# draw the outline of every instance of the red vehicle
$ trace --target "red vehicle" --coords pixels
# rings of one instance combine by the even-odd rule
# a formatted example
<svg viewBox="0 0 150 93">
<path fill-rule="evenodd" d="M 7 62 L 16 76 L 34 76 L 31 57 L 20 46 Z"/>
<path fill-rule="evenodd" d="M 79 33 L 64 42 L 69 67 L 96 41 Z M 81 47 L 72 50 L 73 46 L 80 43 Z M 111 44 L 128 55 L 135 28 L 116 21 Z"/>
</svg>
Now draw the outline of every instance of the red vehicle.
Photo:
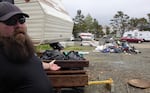
<svg viewBox="0 0 150 93">
<path fill-rule="evenodd" d="M 141 43 L 145 40 L 137 38 L 133 37 L 123 37 L 119 40 L 124 41 L 135 43 Z"/>
</svg>

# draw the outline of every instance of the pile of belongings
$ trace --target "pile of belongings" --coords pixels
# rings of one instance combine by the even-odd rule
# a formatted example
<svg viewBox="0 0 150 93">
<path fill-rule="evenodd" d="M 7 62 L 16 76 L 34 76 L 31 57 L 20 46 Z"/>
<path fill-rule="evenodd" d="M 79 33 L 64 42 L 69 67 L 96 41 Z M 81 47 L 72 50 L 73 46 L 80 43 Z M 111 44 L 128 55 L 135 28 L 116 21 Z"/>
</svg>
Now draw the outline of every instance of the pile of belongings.
<svg viewBox="0 0 150 93">
<path fill-rule="evenodd" d="M 78 54 L 80 53 L 76 51 L 62 52 L 60 51 L 64 49 L 64 47 L 58 42 L 54 42 L 49 44 L 51 48 L 52 46 L 53 50 L 45 50 L 40 57 L 41 60 L 85 60 L 85 59 L 82 54 Z"/>
<path fill-rule="evenodd" d="M 81 54 L 77 51 L 61 52 L 58 50 L 46 50 L 40 57 L 41 60 L 77 60 L 77 61 L 74 62 L 78 62 L 78 60 L 87 60 L 82 56 L 84 55 Z M 83 70 L 83 67 L 71 67 L 65 68 L 67 67 L 61 67 L 62 70 Z M 73 61 L 69 61 L 71 62 Z"/>
<path fill-rule="evenodd" d="M 60 51 L 64 49 L 64 48 L 59 42 L 55 42 L 53 43 L 48 44 L 54 49 L 50 50 L 46 50 L 40 55 L 42 56 L 39 56 L 41 60 L 86 60 L 83 56 L 83 54 L 82 54 L 77 51 L 62 52 Z M 62 68 L 60 69 L 67 70 L 81 70 L 84 68 L 82 67 L 74 67 L 72 68 Z"/>
<path fill-rule="evenodd" d="M 135 47 L 130 45 L 128 42 L 124 41 L 123 42 L 117 41 L 116 41 L 109 43 L 109 42 L 104 44 L 100 46 L 98 46 L 94 49 L 97 51 L 99 51 L 103 53 L 123 53 L 121 52 L 126 53 L 133 54 L 142 53 L 140 51 L 135 48 Z"/>
<path fill-rule="evenodd" d="M 85 60 L 85 59 L 81 53 L 80 55 L 78 51 L 76 51 L 62 52 L 58 50 L 45 50 L 45 53 L 44 51 L 40 57 L 41 60 Z"/>
</svg>

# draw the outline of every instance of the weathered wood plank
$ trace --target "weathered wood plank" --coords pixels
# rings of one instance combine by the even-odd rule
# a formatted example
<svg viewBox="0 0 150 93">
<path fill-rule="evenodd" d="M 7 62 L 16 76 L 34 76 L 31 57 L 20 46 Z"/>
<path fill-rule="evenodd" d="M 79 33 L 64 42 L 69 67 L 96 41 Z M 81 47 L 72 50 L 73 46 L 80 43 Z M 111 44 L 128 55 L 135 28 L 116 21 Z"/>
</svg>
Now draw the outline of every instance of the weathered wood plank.
<svg viewBox="0 0 150 93">
<path fill-rule="evenodd" d="M 75 87 L 84 86 L 88 84 L 88 75 L 84 74 L 78 74 L 76 75 L 48 75 L 49 78 L 52 82 L 53 87 L 58 88 L 64 88 L 67 87 L 65 88 L 71 87 Z"/>
<path fill-rule="evenodd" d="M 70 68 L 73 67 L 88 67 L 89 65 L 89 61 L 87 60 L 57 60 L 54 62 L 63 68 L 68 67 Z M 47 63 L 52 61 L 50 60 L 43 60 L 43 62 L 47 62 Z"/>
<path fill-rule="evenodd" d="M 62 71 L 64 70 L 52 71 L 48 70 L 46 71 L 47 75 L 66 75 L 70 74 L 68 75 L 75 74 L 86 74 L 86 71 L 84 70 L 66 70 Z"/>
</svg>

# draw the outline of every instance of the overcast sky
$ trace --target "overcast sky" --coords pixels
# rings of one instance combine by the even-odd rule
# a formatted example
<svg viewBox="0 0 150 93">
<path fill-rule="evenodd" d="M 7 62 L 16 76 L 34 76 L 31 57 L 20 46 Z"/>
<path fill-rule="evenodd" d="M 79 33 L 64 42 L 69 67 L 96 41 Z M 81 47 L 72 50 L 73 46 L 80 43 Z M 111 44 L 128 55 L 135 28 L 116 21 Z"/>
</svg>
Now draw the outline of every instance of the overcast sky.
<svg viewBox="0 0 150 93">
<path fill-rule="evenodd" d="M 77 13 L 77 10 L 81 8 L 82 14 L 86 16 L 89 13 L 92 17 L 97 19 L 99 22 L 99 24 L 106 25 L 107 25 L 111 22 L 110 21 L 117 12 L 118 11 L 123 11 L 124 14 L 126 14 L 131 17 L 138 18 L 144 17 L 147 18 L 147 14 L 150 13 L 150 0 L 61 0 L 65 8 L 71 17 L 74 18 Z"/>
</svg>

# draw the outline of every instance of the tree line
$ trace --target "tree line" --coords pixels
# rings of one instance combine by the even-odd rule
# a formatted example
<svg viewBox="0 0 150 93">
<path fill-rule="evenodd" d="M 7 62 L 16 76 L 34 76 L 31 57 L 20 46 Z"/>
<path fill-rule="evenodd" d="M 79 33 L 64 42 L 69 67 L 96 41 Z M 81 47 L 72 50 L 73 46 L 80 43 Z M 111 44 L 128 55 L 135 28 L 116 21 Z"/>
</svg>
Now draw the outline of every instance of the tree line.
<svg viewBox="0 0 150 93">
<path fill-rule="evenodd" d="M 117 13 L 112 17 L 114 18 L 110 20 L 110 22 L 109 26 L 102 27 L 101 23 L 100 25 L 96 18 L 91 18 L 93 17 L 89 14 L 88 13 L 85 17 L 85 15 L 83 15 L 81 10 L 77 10 L 77 14 L 76 15 L 73 19 L 74 25 L 73 29 L 73 33 L 72 33 L 76 38 L 77 36 L 77 34 L 81 32 L 89 32 L 94 34 L 96 38 L 102 37 L 104 35 L 109 35 L 109 34 L 113 35 L 117 37 L 121 37 L 122 36 L 124 32 L 131 30 L 133 30 L 138 29 L 142 31 L 143 30 L 149 30 L 150 32 L 150 14 L 147 14 L 148 19 L 144 18 L 145 17 L 141 18 L 132 18 L 126 14 L 121 11 L 117 11 Z M 103 28 L 104 28 L 105 28 L 105 32 L 104 33 Z"/>
</svg>

